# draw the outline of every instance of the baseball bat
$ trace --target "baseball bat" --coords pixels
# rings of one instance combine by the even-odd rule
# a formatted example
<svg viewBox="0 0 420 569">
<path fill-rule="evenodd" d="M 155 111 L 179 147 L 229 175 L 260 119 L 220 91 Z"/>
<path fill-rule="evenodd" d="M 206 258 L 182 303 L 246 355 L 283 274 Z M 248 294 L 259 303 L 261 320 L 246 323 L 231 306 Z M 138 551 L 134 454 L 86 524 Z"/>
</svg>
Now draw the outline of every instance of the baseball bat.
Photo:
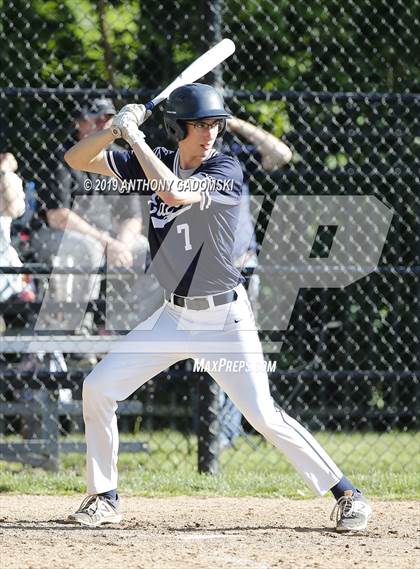
<svg viewBox="0 0 420 569">
<path fill-rule="evenodd" d="M 225 38 L 199 57 L 191 64 L 173 81 L 153 99 L 145 104 L 146 109 L 152 111 L 154 107 L 167 98 L 176 88 L 189 83 L 192 83 L 214 69 L 218 65 L 235 52 L 235 45 L 232 40 Z M 114 136 L 121 137 L 121 131 L 119 127 L 112 126 L 111 129 Z"/>
<path fill-rule="evenodd" d="M 211 48 L 205 53 L 199 57 L 192 63 L 172 82 L 159 94 L 145 105 L 147 110 L 151 110 L 170 95 L 172 91 L 181 86 L 187 84 L 192 83 L 214 69 L 218 65 L 235 52 L 235 45 L 233 41 L 229 39 L 224 39 Z"/>
</svg>

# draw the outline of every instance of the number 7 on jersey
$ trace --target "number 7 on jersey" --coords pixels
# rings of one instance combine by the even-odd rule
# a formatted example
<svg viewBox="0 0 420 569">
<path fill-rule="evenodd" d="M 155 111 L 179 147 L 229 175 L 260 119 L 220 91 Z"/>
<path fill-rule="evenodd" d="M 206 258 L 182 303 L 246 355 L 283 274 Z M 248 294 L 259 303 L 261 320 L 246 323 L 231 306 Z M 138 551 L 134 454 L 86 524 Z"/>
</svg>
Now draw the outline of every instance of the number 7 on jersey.
<svg viewBox="0 0 420 569">
<path fill-rule="evenodd" d="M 177 226 L 177 233 L 180 234 L 184 231 L 185 243 L 185 251 L 188 251 L 192 249 L 192 246 L 190 240 L 189 225 L 186 223 Z"/>
</svg>

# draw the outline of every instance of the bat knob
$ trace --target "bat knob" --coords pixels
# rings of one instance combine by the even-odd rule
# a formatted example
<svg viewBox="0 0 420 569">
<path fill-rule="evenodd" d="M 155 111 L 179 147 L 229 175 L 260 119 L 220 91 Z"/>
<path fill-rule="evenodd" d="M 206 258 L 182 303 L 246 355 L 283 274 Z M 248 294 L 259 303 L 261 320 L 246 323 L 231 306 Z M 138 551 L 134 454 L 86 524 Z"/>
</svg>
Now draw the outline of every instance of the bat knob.
<svg viewBox="0 0 420 569">
<path fill-rule="evenodd" d="M 152 111 L 155 106 L 156 105 L 152 102 L 154 101 L 150 101 L 145 104 L 145 106 L 146 110 L 151 111 Z"/>
<path fill-rule="evenodd" d="M 120 128 L 115 126 L 112 126 L 111 128 L 111 132 L 114 137 L 117 138 L 122 138 L 122 133 Z"/>
</svg>

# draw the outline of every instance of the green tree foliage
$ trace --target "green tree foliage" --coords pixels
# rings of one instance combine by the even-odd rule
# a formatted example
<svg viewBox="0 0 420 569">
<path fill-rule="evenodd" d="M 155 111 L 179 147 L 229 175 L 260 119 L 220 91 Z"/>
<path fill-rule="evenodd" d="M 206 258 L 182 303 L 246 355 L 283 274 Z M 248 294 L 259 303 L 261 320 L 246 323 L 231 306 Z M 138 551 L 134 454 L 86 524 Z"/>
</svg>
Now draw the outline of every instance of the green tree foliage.
<svg viewBox="0 0 420 569">
<path fill-rule="evenodd" d="M 280 0 L 228 0 L 223 3 L 222 35 L 235 38 L 238 50 L 225 69 L 225 81 L 231 88 L 254 89 L 358 91 L 403 91 L 412 89 L 418 76 L 419 46 L 415 26 L 420 17 L 420 8 L 417 0 L 411 0 L 391 6 L 386 0 L 363 0 L 345 3 L 334 0 L 325 0 L 316 2 Z M 182 2 L 142 0 L 17 0 L 10 2 L 3 0 L 0 4 L 2 14 L 0 32 L 3 48 L 0 52 L 2 84 L 25 85 L 69 86 L 76 85 L 105 87 L 109 82 L 104 45 L 108 42 L 112 56 L 116 87 L 160 86 L 202 51 L 206 38 L 211 37 L 210 14 L 211 3 L 186 1 Z M 101 5 L 105 16 L 104 30 L 100 27 L 99 16 Z"/>
<path fill-rule="evenodd" d="M 1 29 L 0 33 L 4 49 L 0 51 L 1 65 L 1 78 L 3 84 L 16 87 L 21 86 L 52 86 L 58 83 L 66 83 L 72 75 L 76 75 L 78 63 L 84 60 L 85 56 L 83 45 L 75 39 L 73 31 L 76 27 L 76 22 L 68 6 L 60 2 L 52 0 L 44 2 L 40 1 L 28 2 L 24 0 L 16 0 L 12 2 L 4 1 L 2 7 Z"/>
<path fill-rule="evenodd" d="M 236 57 L 236 66 L 228 66 L 232 80 L 242 88 L 253 89 L 356 91 L 401 91 L 413 89 L 419 75 L 419 65 L 420 55 L 417 29 L 420 17 L 420 6 L 416 0 L 396 3 L 394 7 L 385 0 L 366 0 L 343 2 L 336 0 L 311 1 L 305 0 L 274 2 L 270 0 L 246 0 L 240 3 L 236 0 L 230 0 L 225 23 L 233 37 L 237 38 L 240 51 Z"/>
</svg>

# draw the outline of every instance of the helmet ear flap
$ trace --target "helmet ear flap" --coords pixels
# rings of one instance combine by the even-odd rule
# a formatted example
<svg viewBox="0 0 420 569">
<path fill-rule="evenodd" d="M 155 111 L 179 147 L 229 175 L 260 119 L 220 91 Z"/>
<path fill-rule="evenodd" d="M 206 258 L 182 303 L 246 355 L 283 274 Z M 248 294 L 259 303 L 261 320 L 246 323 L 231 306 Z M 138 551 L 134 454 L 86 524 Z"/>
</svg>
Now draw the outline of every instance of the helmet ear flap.
<svg viewBox="0 0 420 569">
<path fill-rule="evenodd" d="M 226 131 L 227 125 L 227 121 L 224 117 L 222 120 L 222 125 L 219 129 L 217 137 L 221 137 Z"/>
<path fill-rule="evenodd" d="M 185 125 L 184 121 L 176 120 L 164 117 L 164 124 L 168 135 L 171 140 L 175 142 L 178 142 L 186 137 L 187 133 L 186 125 Z"/>
<path fill-rule="evenodd" d="M 176 120 L 176 122 L 178 130 L 178 136 L 179 136 L 178 140 L 182 140 L 187 137 L 187 133 L 188 134 L 186 122 L 182 120 Z"/>
</svg>

